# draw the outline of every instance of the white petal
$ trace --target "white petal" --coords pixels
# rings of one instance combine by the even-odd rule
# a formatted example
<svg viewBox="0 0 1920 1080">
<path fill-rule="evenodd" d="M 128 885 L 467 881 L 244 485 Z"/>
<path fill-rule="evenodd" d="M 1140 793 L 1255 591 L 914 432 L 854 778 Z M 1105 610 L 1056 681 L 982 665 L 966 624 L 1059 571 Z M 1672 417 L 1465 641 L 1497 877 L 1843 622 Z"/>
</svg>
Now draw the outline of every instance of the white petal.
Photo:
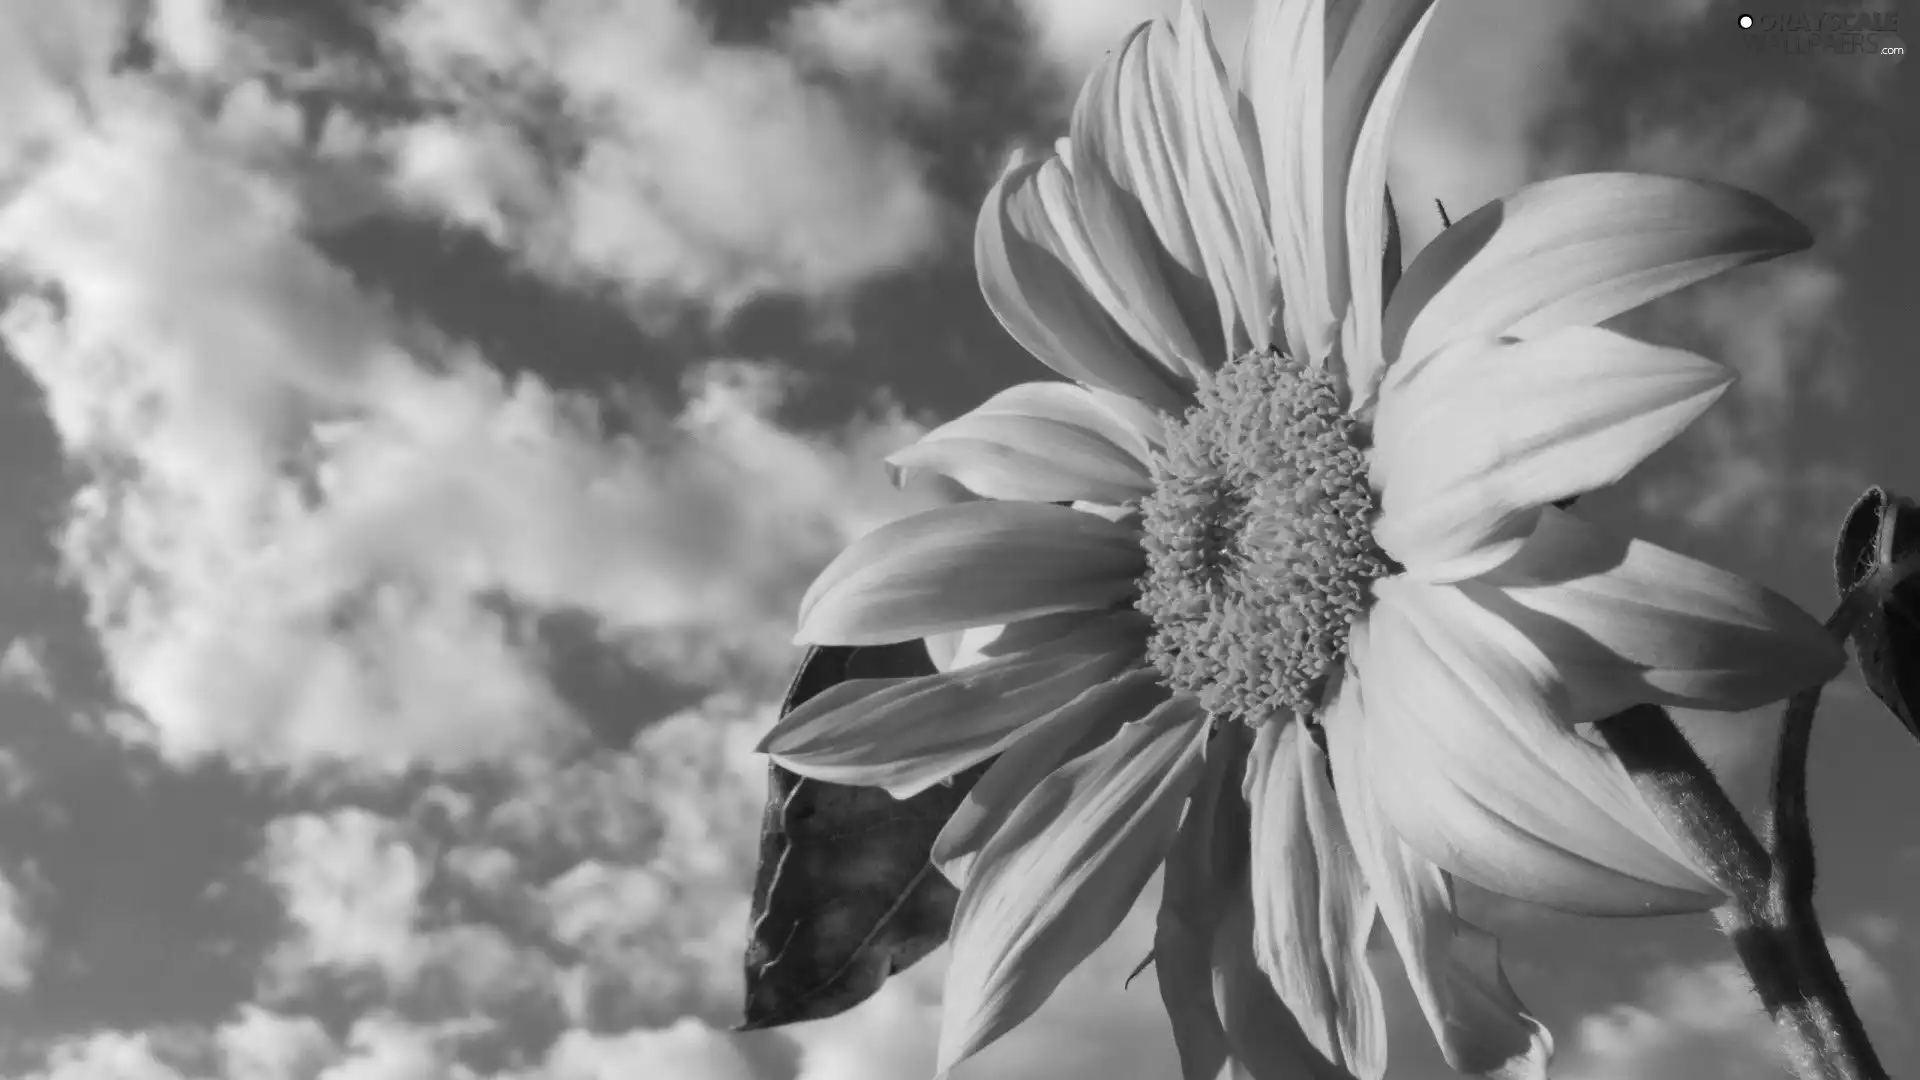
<svg viewBox="0 0 1920 1080">
<path fill-rule="evenodd" d="M 1036 647 L 956 671 L 910 678 L 848 680 L 819 694 L 783 717 L 757 747 L 792 772 L 827 782 L 884 788 L 905 799 L 1000 752 L 1053 712 L 1136 664 L 1144 649 L 1146 627 L 1137 621 L 1093 616 L 1075 632 Z"/>
<path fill-rule="evenodd" d="M 1160 271 L 1199 370 L 1219 362 L 1226 349 L 1219 330 L 1220 314 L 1205 258 L 1188 209 L 1189 175 L 1185 158 L 1189 106 L 1181 94 L 1178 42 L 1165 18 L 1143 24 L 1092 73 L 1077 103 L 1072 120 L 1072 164 L 1087 216 L 1110 219 L 1149 234 L 1158 249 Z"/>
<path fill-rule="evenodd" d="M 1271 347 L 1273 339 L 1276 269 L 1257 181 L 1245 154 L 1223 62 L 1217 52 L 1206 23 L 1193 0 L 1186 0 L 1182 9 L 1179 37 L 1182 101 L 1186 103 L 1186 155 L 1188 208 L 1222 316 L 1228 356 Z"/>
<path fill-rule="evenodd" d="M 1187 106 L 1178 93 L 1173 33 L 1164 19 L 1141 26 L 1097 66 L 1085 84 L 1073 110 L 1069 157 L 1075 190 L 1095 256 L 1106 269 L 1125 308 L 1122 325 L 1156 356 L 1179 363 L 1194 380 L 1219 361 L 1218 315 L 1188 211 L 1186 169 L 1181 157 Z"/>
<path fill-rule="evenodd" d="M 1348 281 L 1346 296 L 1336 298 L 1336 308 L 1346 301 L 1342 350 L 1353 412 L 1369 407 L 1385 364 L 1382 343 L 1384 280 L 1375 256 L 1389 246 L 1391 206 L 1386 202 L 1386 176 L 1395 116 L 1420 43 L 1431 20 L 1432 0 L 1400 0 L 1396 2 L 1358 5 L 1331 66 L 1327 95 L 1330 183 L 1329 192 L 1342 194 L 1345 240 L 1332 245 L 1332 281 Z"/>
<path fill-rule="evenodd" d="M 1326 757 L 1298 721 L 1262 724 L 1248 760 L 1245 793 L 1251 819 L 1252 852 L 1250 866 L 1254 904 L 1256 958 L 1316 1049 L 1363 1080 L 1378 1080 L 1386 1067 L 1385 1018 L 1380 993 L 1365 955 L 1376 908 L 1349 844 L 1328 777 Z"/>
<path fill-rule="evenodd" d="M 1031 791 L 1059 766 L 1100 746 L 1124 724 L 1140 720 L 1167 701 L 1168 694 L 1151 671 L 1136 669 L 1096 685 L 1029 725 L 976 782 L 937 837 L 931 851 L 932 862 L 953 883 L 964 887 L 973 859 Z"/>
<path fill-rule="evenodd" d="M 1094 400 L 1136 434 L 1140 443 L 1145 444 L 1141 455 L 1144 460 L 1151 461 L 1153 457 L 1166 443 L 1169 414 L 1157 410 L 1137 399 L 1095 387 L 1088 390 Z"/>
<path fill-rule="evenodd" d="M 975 231 L 975 260 L 984 296 L 1004 328 L 1034 356 L 1067 378 L 1138 399 L 1163 411 L 1178 414 L 1190 399 L 1183 379 L 1143 352 L 1114 320 L 1093 290 L 1099 283 L 1082 281 L 1077 274 L 1086 257 L 1085 232 L 1070 199 L 1063 201 L 1059 193 L 1073 182 L 1060 157 L 1017 162 L 1001 177 L 986 199 Z"/>
<path fill-rule="evenodd" d="M 1328 254 L 1323 98 L 1327 61 L 1324 8 L 1320 0 L 1279 0 L 1255 5 L 1249 27 L 1243 79 L 1254 110 L 1267 185 L 1269 225 L 1282 298 L 1287 352 L 1295 357 L 1316 361 L 1331 351 L 1336 317 L 1327 283 Z"/>
<path fill-rule="evenodd" d="M 1206 747 L 1202 774 L 1195 786 L 1174 844 L 1167 857 L 1153 949 L 1155 978 L 1173 1030 L 1183 1080 L 1216 1080 L 1230 1052 L 1214 991 L 1214 941 L 1236 895 L 1246 892 L 1248 816 L 1238 790 L 1245 753 L 1244 725 L 1230 724 L 1215 730 Z"/>
<path fill-rule="evenodd" d="M 1352 1080 L 1350 1073 L 1319 1055 L 1286 1005 L 1279 998 L 1270 979 L 1255 962 L 1253 901 L 1250 882 L 1243 881 L 1233 894 L 1214 942 L 1214 993 L 1230 1053 L 1239 1071 L 1233 1074 L 1235 1080 Z"/>
<path fill-rule="evenodd" d="M 1578 721 L 1596 720 L 1638 702 L 1732 711 L 1756 708 L 1835 677 L 1845 664 L 1845 650 L 1817 619 L 1783 596 L 1750 580 L 1644 541 L 1617 537 L 1550 506 L 1517 555 L 1486 577 L 1460 586 L 1463 592 L 1522 631 L 1544 651 L 1570 688 Z"/>
<path fill-rule="evenodd" d="M 1356 857 L 1373 887 L 1380 913 L 1396 945 L 1415 995 L 1448 1064 L 1458 1071 L 1506 1080 L 1543 1080 L 1554 1049 L 1551 1035 L 1527 1010 L 1507 982 L 1497 954 L 1483 947 L 1490 936 L 1456 917 L 1449 877 L 1404 844 L 1376 805 L 1375 778 L 1369 764 L 1382 734 L 1371 721 L 1372 695 L 1350 677 L 1325 721 L 1339 802 Z"/>
<path fill-rule="evenodd" d="M 1469 881 L 1506 896 L 1587 914 L 1655 914 L 1709 909 L 1726 899 L 1666 832 L 1614 755 L 1577 735 L 1568 712 L 1569 697 L 1549 661 L 1524 635 L 1453 588 L 1395 578 L 1382 581 L 1353 657 L 1364 698 L 1369 790 L 1389 826 L 1420 856 Z"/>
<path fill-rule="evenodd" d="M 1593 173 L 1556 178 L 1528 186 L 1463 218 L 1429 244 L 1409 268 L 1389 304 L 1384 331 L 1387 360 L 1417 360 L 1453 342 L 1476 337 L 1534 336 L 1564 327 L 1594 324 L 1727 269 L 1805 249 L 1812 241 L 1804 226 L 1759 195 L 1722 184 L 1675 177 L 1627 173 Z"/>
<path fill-rule="evenodd" d="M 975 409 L 935 429 L 886 458 L 890 465 L 906 473 L 923 468 L 949 477 L 985 498 L 1050 502 L 1091 501 L 1120 504 L 1141 497 L 1153 489 L 1143 440 L 1115 415 L 1100 406 L 1085 388 L 1065 383 L 1030 383 L 1002 392 Z"/>
<path fill-rule="evenodd" d="M 1106 609 L 1130 597 L 1145 566 L 1137 531 L 1097 516 L 1047 504 L 983 501 L 937 508 L 885 525 L 854 542 L 820 574 L 801 601 L 798 639 L 807 644 L 883 644 L 1054 613 Z"/>
<path fill-rule="evenodd" d="M 1164 858 L 1179 823 L 1181 808 L 1197 776 L 1206 728 L 1187 701 L 1173 701 L 1123 729 L 1102 748 L 1059 769 L 1030 794 L 979 854 L 953 918 L 952 961 L 947 977 L 937 1066 L 943 1073 L 1024 1021 L 1049 997 L 1061 980 L 1115 930 Z"/>
<path fill-rule="evenodd" d="M 1005 623 L 945 632 L 929 636 L 925 639 L 930 657 L 937 671 L 945 672 L 975 665 L 985 659 L 984 647 L 991 645 L 1006 628 Z"/>
<path fill-rule="evenodd" d="M 1645 344 L 1607 330 L 1572 327 L 1533 341 L 1464 341 L 1420 362 L 1396 367 L 1383 385 L 1375 420 L 1372 480 L 1382 499 L 1375 539 L 1416 577 L 1441 582 L 1479 575 L 1513 555 L 1535 523 L 1539 506 L 1614 483 L 1702 414 L 1733 381 L 1731 371 L 1689 352 Z"/>
</svg>

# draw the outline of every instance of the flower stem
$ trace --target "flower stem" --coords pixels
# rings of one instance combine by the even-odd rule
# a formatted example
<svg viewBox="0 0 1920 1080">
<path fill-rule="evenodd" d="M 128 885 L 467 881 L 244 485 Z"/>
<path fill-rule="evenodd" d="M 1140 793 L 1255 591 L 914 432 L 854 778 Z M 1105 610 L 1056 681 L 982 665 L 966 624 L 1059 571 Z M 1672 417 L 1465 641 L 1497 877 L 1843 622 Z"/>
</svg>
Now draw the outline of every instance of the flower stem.
<svg viewBox="0 0 1920 1080">
<path fill-rule="evenodd" d="M 1716 923 L 1729 938 L 1783 1039 L 1791 1066 L 1799 1080 L 1888 1080 L 1832 962 L 1812 905 L 1812 845 L 1805 813 L 1805 758 L 1817 690 L 1795 697 L 1782 728 L 1782 751 L 1774 782 L 1776 805 L 1770 837 L 1788 848 L 1771 855 L 1663 707 L 1642 704 L 1596 724 L 1664 825 L 1731 900 L 1716 915 Z M 1788 813 L 1779 812 L 1784 793 Z"/>
</svg>

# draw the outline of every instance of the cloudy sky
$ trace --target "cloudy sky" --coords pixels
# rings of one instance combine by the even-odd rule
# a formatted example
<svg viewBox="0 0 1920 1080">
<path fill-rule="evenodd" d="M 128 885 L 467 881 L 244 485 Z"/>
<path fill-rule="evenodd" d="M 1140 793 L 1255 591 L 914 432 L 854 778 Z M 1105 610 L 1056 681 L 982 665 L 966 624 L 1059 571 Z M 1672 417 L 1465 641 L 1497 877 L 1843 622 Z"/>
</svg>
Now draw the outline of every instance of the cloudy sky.
<svg viewBox="0 0 1920 1080">
<path fill-rule="evenodd" d="M 946 495 L 888 486 L 878 456 L 1009 384 L 1042 373 L 997 327 L 973 284 L 968 238 L 980 197 L 1009 150 L 1054 138 L 1086 66 L 1164 0 L 0 0 L 0 1046 L 0 1074 L 36 1080 L 889 1080 L 930 1075 L 942 953 L 848 1016 L 784 1032 L 731 1035 L 764 764 L 750 753 L 794 661 L 791 612 L 810 575 L 853 535 Z M 1694 0 L 1449 0 L 1436 19 L 1404 110 L 1393 178 L 1410 244 L 1517 184 L 1570 171 L 1632 168 L 1725 179 L 1761 191 L 1813 226 L 1813 251 L 1703 285 L 1625 320 L 1629 331 L 1709 352 L 1743 375 L 1715 412 L 1593 513 L 1762 579 L 1824 616 L 1832 526 L 1867 482 L 1920 493 L 1920 442 L 1902 434 L 1920 379 L 1903 326 L 1892 138 L 1898 60 L 1746 53 L 1734 5 Z M 1629 923 L 1576 920 L 1478 898 L 1522 994 L 1558 1034 L 1562 1080 L 1765 1080 L 1769 1030 L 1704 916 Z M 1850 675 L 1828 694 L 1811 765 L 1825 917 L 1839 962 L 1889 1064 L 1920 1061 L 1920 954 L 1920 751 Z M 1026 1028 L 963 1069 L 962 1078 L 1170 1077 L 1173 1054 L 1150 974 L 1121 989 L 1150 932 L 1137 917 Z M 1683 717 L 1742 799 L 1764 786 L 1771 717 Z M 1392 963 L 1381 964 L 1394 1014 L 1395 1080 L 1446 1076 Z M 1216 30 L 1237 38 L 1247 0 L 1216 0 Z"/>
</svg>

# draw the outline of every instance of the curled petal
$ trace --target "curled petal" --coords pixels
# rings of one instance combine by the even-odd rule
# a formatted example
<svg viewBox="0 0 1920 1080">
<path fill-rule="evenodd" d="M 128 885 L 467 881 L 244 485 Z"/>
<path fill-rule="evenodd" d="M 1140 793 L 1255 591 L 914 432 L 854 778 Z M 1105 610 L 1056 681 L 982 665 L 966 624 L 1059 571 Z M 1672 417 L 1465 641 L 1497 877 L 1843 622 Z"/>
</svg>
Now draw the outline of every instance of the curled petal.
<svg viewBox="0 0 1920 1080">
<path fill-rule="evenodd" d="M 1184 1080 L 1216 1080 L 1229 1055 L 1229 1046 L 1214 993 L 1214 943 L 1235 895 L 1246 891 L 1248 816 L 1239 791 L 1246 750 L 1244 725 L 1230 724 L 1217 728 L 1205 749 L 1203 772 L 1194 789 L 1165 868 L 1153 950 L 1156 981 L 1173 1030 Z"/>
<path fill-rule="evenodd" d="M 969 791 L 934 842 L 931 861 L 955 884 L 964 887 L 973 859 L 1031 791 L 1060 765 L 1105 743 L 1122 725 L 1140 720 L 1167 701 L 1168 694 L 1151 671 L 1135 669 L 1087 689 L 1065 705 L 1034 721 L 1006 748 Z"/>
<path fill-rule="evenodd" d="M 1541 647 L 1570 688 L 1578 721 L 1597 720 L 1640 702 L 1738 712 L 1776 701 L 1836 676 L 1845 664 L 1845 650 L 1820 622 L 1785 597 L 1750 580 L 1644 541 L 1618 537 L 1549 506 L 1517 555 L 1484 578 L 1460 585 L 1463 592 L 1519 629 Z"/>
<path fill-rule="evenodd" d="M 937 508 L 885 525 L 853 542 L 817 578 L 801 601 L 798 640 L 808 644 L 882 644 L 1064 612 L 1108 609 L 1132 595 L 1146 562 L 1135 530 L 1098 516 L 1048 504 L 982 501 Z"/>
<path fill-rule="evenodd" d="M 1807 248 L 1812 241 L 1806 227 L 1759 195 L 1720 183 L 1636 173 L 1593 173 L 1560 177 L 1527 186 L 1455 223 L 1420 252 L 1393 295 L 1385 316 L 1385 356 L 1417 360 L 1453 342 L 1478 337 L 1532 337 L 1564 327 L 1592 325 L 1722 271 Z"/>
<path fill-rule="evenodd" d="M 1089 258 L 1085 230 L 1066 188 L 1073 182 L 1061 157 L 1051 157 L 1015 163 L 990 190 L 975 231 L 975 259 L 983 292 L 1000 323 L 1034 356 L 1067 378 L 1140 400 L 1165 412 L 1179 414 L 1188 402 L 1185 372 L 1176 373 L 1142 351 L 1115 321 L 1093 289 L 1110 287 L 1077 276 Z"/>
<path fill-rule="evenodd" d="M 1422 580 L 1450 581 L 1479 575 L 1511 557 L 1532 530 L 1540 506 L 1613 483 L 1687 427 L 1721 395 L 1734 377 L 1728 369 L 1687 351 L 1652 346 L 1604 329 L 1571 328 L 1531 341 L 1462 342 L 1421 362 L 1396 368 L 1383 385 L 1376 418 L 1372 478 L 1383 507 L 1375 535 L 1386 551 Z"/>
<path fill-rule="evenodd" d="M 764 737 L 758 749 L 799 775 L 833 783 L 882 787 L 905 799 L 1002 751 L 1053 712 L 1135 664 L 1144 650 L 1144 627 L 1133 619 L 1090 617 L 1076 632 L 1021 652 L 995 657 L 968 668 L 912 678 L 851 680 L 830 688 L 789 713 Z"/>
<path fill-rule="evenodd" d="M 1358 863 L 1354 859 L 1328 778 L 1326 757 L 1298 721 L 1263 723 L 1248 761 L 1245 794 L 1251 818 L 1252 855 L 1250 865 L 1254 903 L 1255 956 L 1317 1051 L 1363 1080 L 1378 1080 L 1386 1067 L 1385 1020 L 1379 989 L 1364 954 L 1375 918 L 1375 906 Z"/>
<path fill-rule="evenodd" d="M 1213 994 L 1218 1006 L 1228 1050 L 1237 1068 L 1234 1077 L 1250 1080 L 1351 1080 L 1351 1074 L 1322 1056 L 1302 1030 L 1292 1011 L 1279 999 L 1272 982 L 1254 960 L 1254 917 L 1250 882 L 1243 880 L 1233 893 L 1214 941 Z"/>
<path fill-rule="evenodd" d="M 888 464 L 905 472 L 923 468 L 948 476 L 982 497 L 1007 500 L 1120 503 L 1141 497 L 1152 489 L 1147 444 L 1128 424 L 1098 403 L 1087 389 L 1069 383 L 1031 383 L 1013 387 L 889 456 Z"/>
<path fill-rule="evenodd" d="M 1185 127 L 1188 206 L 1222 317 L 1228 356 L 1273 345 L 1276 270 L 1258 183 L 1249 164 L 1223 64 L 1206 23 L 1193 0 L 1186 0 L 1182 8 L 1179 36 L 1181 83 L 1187 108 Z"/>
<path fill-rule="evenodd" d="M 1399 0 L 1348 6 L 1351 17 L 1329 71 L 1327 131 L 1331 195 L 1344 201 L 1333 210 L 1344 215 L 1345 242 L 1332 245 L 1332 281 L 1348 281 L 1342 347 L 1351 408 L 1358 413 L 1369 406 L 1385 364 L 1382 335 L 1386 280 L 1373 260 L 1377 251 L 1394 263 L 1387 271 L 1396 276 L 1400 271 L 1391 202 L 1386 198 L 1386 176 L 1395 116 L 1420 43 L 1431 20 L 1432 0 Z"/>
<path fill-rule="evenodd" d="M 1382 582 L 1353 662 L 1364 689 L 1368 786 L 1384 820 L 1413 851 L 1443 869 L 1506 896 L 1585 914 L 1651 914 L 1705 910 L 1725 899 L 1658 821 L 1615 756 L 1576 734 L 1570 715 L 1570 697 L 1548 658 L 1525 635 L 1450 586 L 1433 586 L 1398 578 Z"/>
<path fill-rule="evenodd" d="M 1269 226 L 1282 299 L 1287 352 L 1296 357 L 1319 358 L 1330 353 L 1336 316 L 1327 282 L 1329 240 L 1326 234 L 1324 98 L 1327 68 L 1326 17 L 1322 3 L 1290 0 L 1254 5 L 1242 76 L 1256 119 L 1260 155 L 1266 174 Z"/>
<path fill-rule="evenodd" d="M 1369 759 L 1379 752 L 1379 740 L 1392 734 L 1376 731 L 1371 715 L 1372 697 L 1360 680 L 1349 679 L 1325 723 L 1341 811 L 1358 861 L 1373 886 L 1380 913 L 1400 955 L 1414 993 L 1449 1066 L 1460 1072 L 1506 1080 L 1543 1080 L 1554 1049 L 1551 1034 L 1526 1009 L 1506 980 L 1492 936 L 1457 918 L 1449 877 L 1406 845 L 1376 805 L 1379 792 Z"/>
<path fill-rule="evenodd" d="M 1113 933 L 1164 858 L 1178 826 L 1182 806 L 1198 774 L 1206 727 L 1189 701 L 1174 700 L 1124 728 L 1099 749 L 1058 769 L 1029 795 L 979 853 L 955 913 L 937 1066 L 944 1073 L 1024 1021 L 1049 997 L 1062 979 Z"/>
<path fill-rule="evenodd" d="M 1108 269 L 1137 326 L 1135 336 L 1158 355 L 1181 364 L 1196 379 L 1223 352 L 1206 264 L 1187 209 L 1188 175 L 1182 155 L 1188 106 L 1179 93 L 1176 49 L 1171 28 L 1160 20 L 1140 26 L 1090 74 L 1075 105 L 1067 157 L 1094 253 Z"/>
</svg>

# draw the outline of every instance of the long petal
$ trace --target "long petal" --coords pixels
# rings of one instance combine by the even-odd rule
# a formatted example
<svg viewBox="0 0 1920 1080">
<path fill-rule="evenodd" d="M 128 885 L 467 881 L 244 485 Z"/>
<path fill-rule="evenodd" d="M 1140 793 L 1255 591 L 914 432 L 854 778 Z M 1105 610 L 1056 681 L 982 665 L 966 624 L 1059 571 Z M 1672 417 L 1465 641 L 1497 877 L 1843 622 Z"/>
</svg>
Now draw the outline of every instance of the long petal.
<svg viewBox="0 0 1920 1080">
<path fill-rule="evenodd" d="M 1167 858 L 1153 949 L 1156 982 L 1173 1030 L 1183 1080 L 1217 1080 L 1231 1052 L 1214 993 L 1214 941 L 1236 891 L 1244 891 L 1248 857 L 1248 816 L 1239 792 L 1246 751 L 1245 725 L 1230 724 L 1217 728 L 1207 744 L 1202 775 L 1193 790 L 1174 845 Z"/>
<path fill-rule="evenodd" d="M 780 720 L 757 748 L 794 773 L 828 782 L 885 788 L 899 798 L 909 797 L 1001 752 L 1049 715 L 1137 663 L 1144 650 L 1145 627 L 1137 621 L 1093 617 L 1077 632 L 1022 652 L 996 657 L 960 670 L 912 678 L 850 680 L 821 693 Z"/>
<path fill-rule="evenodd" d="M 1193 0 L 1186 0 L 1182 8 L 1179 36 L 1181 82 L 1188 111 L 1185 127 L 1189 211 L 1221 312 L 1227 354 L 1236 355 L 1249 349 L 1268 349 L 1273 343 L 1276 267 L 1257 181 L 1244 150 L 1224 65 L 1215 48 L 1208 26 Z"/>
<path fill-rule="evenodd" d="M 1386 196 L 1386 177 L 1395 116 L 1421 40 L 1431 22 L 1432 0 L 1403 0 L 1358 5 L 1331 65 L 1327 95 L 1328 166 L 1335 173 L 1328 192 L 1344 200 L 1336 209 L 1345 221 L 1345 241 L 1332 245 L 1332 281 L 1347 280 L 1347 315 L 1344 320 L 1342 350 L 1352 410 L 1359 412 L 1370 405 L 1385 364 L 1382 342 L 1385 279 L 1374 261 L 1375 253 L 1395 257 L 1391 203 Z"/>
<path fill-rule="evenodd" d="M 1188 106 L 1180 94 L 1177 49 L 1171 28 L 1163 19 L 1141 25 L 1091 73 L 1075 105 L 1068 144 L 1074 187 L 1095 253 L 1110 272 L 1138 327 L 1133 332 L 1149 349 L 1184 366 L 1191 378 L 1199 378 L 1225 352 L 1218 330 L 1219 316 L 1204 257 L 1187 208 L 1189 181 L 1183 155 Z"/>
<path fill-rule="evenodd" d="M 1179 823 L 1181 808 L 1198 774 L 1206 731 L 1189 702 L 1176 699 L 1122 730 L 1100 749 L 1061 768 L 1033 791 L 980 853 L 955 913 L 937 1065 L 943 1074 L 1026 1019 L 1049 997 L 1061 980 L 1114 931 L 1163 860 Z"/>
<path fill-rule="evenodd" d="M 817 578 L 801 601 L 798 639 L 809 644 L 885 644 L 952 630 L 1010 622 L 1052 613 L 1107 609 L 1131 596 L 1146 563 L 1136 531 L 1092 514 L 1048 504 L 982 501 L 937 508 L 885 525 L 850 544 Z"/>
<path fill-rule="evenodd" d="M 1237 1068 L 1233 1080 L 1349 1080 L 1352 1074 L 1323 1057 L 1304 1033 L 1294 1015 L 1277 994 L 1271 980 L 1255 961 L 1254 912 L 1251 882 L 1243 879 L 1233 893 L 1214 943 L 1214 993 L 1230 1053 Z"/>
<path fill-rule="evenodd" d="M 1536 340 L 1500 342 L 1475 339 L 1394 371 L 1382 386 L 1376 419 L 1372 477 L 1383 509 L 1375 534 L 1385 550 L 1417 577 L 1444 582 L 1479 575 L 1513 555 L 1532 528 L 1541 505 L 1614 483 L 1702 414 L 1734 380 L 1730 370 L 1687 351 L 1652 346 L 1604 329 L 1569 328 Z"/>
<path fill-rule="evenodd" d="M 1376 804 L 1375 776 L 1368 759 L 1379 752 L 1380 739 L 1392 735 L 1374 731 L 1371 693 L 1363 689 L 1363 680 L 1349 677 L 1325 724 L 1341 810 L 1357 859 L 1372 884 L 1382 917 L 1401 957 L 1414 993 L 1448 1064 L 1457 1071 L 1505 1080 L 1543 1080 L 1554 1049 L 1550 1032 L 1527 1012 L 1500 969 L 1497 948 L 1488 956 L 1487 935 L 1457 918 L 1449 877 L 1405 845 Z M 1367 647 L 1364 640 L 1355 643 L 1363 656 Z"/>
<path fill-rule="evenodd" d="M 1722 183 L 1635 173 L 1593 173 L 1567 176 L 1532 184 L 1461 219 L 1427 246 L 1409 268 L 1388 305 L 1385 323 L 1386 358 L 1417 360 L 1453 342 L 1482 336 L 1534 336 L 1567 326 L 1593 325 L 1724 270 L 1804 249 L 1812 240 L 1804 225 L 1760 196 Z"/>
<path fill-rule="evenodd" d="M 1544 651 L 1569 687 L 1578 721 L 1595 720 L 1641 702 L 1729 711 L 1756 708 L 1832 678 L 1845 665 L 1845 649 L 1815 618 L 1782 595 L 1742 577 L 1644 541 L 1618 537 L 1550 506 L 1518 554 L 1483 579 L 1460 584 L 1463 592 L 1522 631 Z"/>
<path fill-rule="evenodd" d="M 1276 259 L 1288 353 L 1315 362 L 1330 352 L 1337 319 L 1327 281 L 1327 255 L 1323 97 L 1327 63 L 1325 14 L 1321 0 L 1278 0 L 1256 5 L 1249 26 L 1243 78 L 1256 120 L 1260 153 L 1266 174 L 1269 228 Z"/>
<path fill-rule="evenodd" d="M 1652 914 L 1706 910 L 1725 897 L 1679 848 L 1639 795 L 1631 778 L 1613 755 L 1576 734 L 1567 693 L 1547 657 L 1522 633 L 1450 586 L 1434 586 L 1395 577 L 1381 582 L 1353 663 L 1364 692 L 1369 790 L 1389 826 L 1420 856 L 1459 876 L 1503 895 L 1585 914 Z"/>
<path fill-rule="evenodd" d="M 1183 373 L 1178 376 L 1142 351 L 1113 319 L 1090 283 L 1081 280 L 1077 272 L 1085 263 L 1086 235 L 1071 201 L 1061 199 L 1062 189 L 1073 182 L 1060 158 L 1048 157 L 1014 163 L 988 194 L 975 230 L 975 259 L 983 294 L 1002 326 L 1033 355 L 1066 378 L 1141 400 L 1167 413 L 1179 414 L 1188 402 Z"/>
<path fill-rule="evenodd" d="M 932 861 L 954 884 L 964 887 L 973 859 L 1011 815 L 1025 797 L 1060 765 L 1103 744 L 1125 724 L 1140 720 L 1167 701 L 1168 694 L 1152 671 L 1136 669 L 1091 687 L 1066 704 L 1031 723 L 974 784 L 936 839 L 931 852 Z"/>
<path fill-rule="evenodd" d="M 1256 958 L 1316 1049 L 1363 1080 L 1378 1080 L 1386 1066 L 1385 1017 L 1379 989 L 1365 955 L 1376 908 L 1350 847 L 1327 774 L 1327 758 L 1298 722 L 1267 722 L 1260 729 L 1248 761 L 1244 792 L 1251 817 L 1252 856 L 1250 866 L 1254 902 Z"/>
<path fill-rule="evenodd" d="M 971 411 L 935 429 L 888 457 L 888 464 L 906 474 L 922 468 L 950 477 L 977 494 L 990 499 L 1068 502 L 1125 503 L 1152 490 L 1145 441 L 1116 415 L 1101 406 L 1084 387 L 1066 383 L 1027 383 L 1005 390 Z"/>
</svg>

